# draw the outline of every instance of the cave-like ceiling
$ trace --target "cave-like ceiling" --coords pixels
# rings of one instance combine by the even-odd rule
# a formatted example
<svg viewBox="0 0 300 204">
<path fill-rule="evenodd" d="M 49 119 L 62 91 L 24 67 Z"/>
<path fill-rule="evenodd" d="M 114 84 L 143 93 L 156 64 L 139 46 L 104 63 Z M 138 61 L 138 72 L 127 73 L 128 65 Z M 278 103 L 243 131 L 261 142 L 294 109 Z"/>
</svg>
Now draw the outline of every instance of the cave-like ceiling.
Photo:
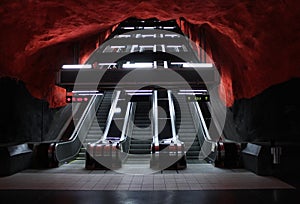
<svg viewBox="0 0 300 204">
<path fill-rule="evenodd" d="M 51 107 L 57 107 L 64 104 L 64 95 L 62 90 L 55 86 L 55 73 L 60 67 L 62 63 L 66 63 L 68 54 L 72 48 L 69 49 L 70 43 L 77 41 L 91 43 L 89 38 L 110 28 L 128 17 L 147 18 L 155 17 L 161 20 L 178 19 L 182 17 L 195 26 L 190 30 L 196 35 L 201 25 L 206 25 L 207 35 L 207 40 L 211 48 L 212 58 L 220 71 L 222 78 L 222 86 L 226 89 L 220 94 L 226 97 L 226 103 L 229 107 L 236 99 L 253 97 L 272 85 L 282 82 L 294 77 L 300 77 L 300 37 L 300 2 L 296 0 L 260 1 L 246 0 L 242 1 L 234 0 L 229 1 L 219 0 L 167 0 L 163 1 L 159 0 L 129 0 L 125 1 L 119 0 L 68 0 L 64 1 L 54 0 L 1 0 L 0 5 L 0 76 L 7 76 L 24 81 L 31 94 L 35 97 L 48 100 Z"/>
</svg>

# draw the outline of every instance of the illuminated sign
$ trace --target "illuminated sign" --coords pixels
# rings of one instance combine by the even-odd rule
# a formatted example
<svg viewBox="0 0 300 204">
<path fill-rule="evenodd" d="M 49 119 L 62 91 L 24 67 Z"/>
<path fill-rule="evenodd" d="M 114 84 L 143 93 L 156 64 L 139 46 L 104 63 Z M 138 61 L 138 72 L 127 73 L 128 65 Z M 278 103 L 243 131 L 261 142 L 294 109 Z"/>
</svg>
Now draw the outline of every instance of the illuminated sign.
<svg viewBox="0 0 300 204">
<path fill-rule="evenodd" d="M 186 97 L 187 101 L 192 102 L 196 102 L 194 101 L 201 102 L 208 102 L 210 99 L 209 95 L 187 95 Z"/>
<path fill-rule="evenodd" d="M 67 103 L 80 102 L 85 102 L 89 101 L 89 99 L 90 97 L 75 96 L 68 96 L 66 97 L 66 101 Z"/>
<path fill-rule="evenodd" d="M 66 103 L 72 103 L 76 102 L 79 103 L 84 102 L 88 102 L 92 94 L 86 94 L 88 93 L 83 94 L 79 94 L 70 92 L 67 92 L 66 99 Z"/>
</svg>

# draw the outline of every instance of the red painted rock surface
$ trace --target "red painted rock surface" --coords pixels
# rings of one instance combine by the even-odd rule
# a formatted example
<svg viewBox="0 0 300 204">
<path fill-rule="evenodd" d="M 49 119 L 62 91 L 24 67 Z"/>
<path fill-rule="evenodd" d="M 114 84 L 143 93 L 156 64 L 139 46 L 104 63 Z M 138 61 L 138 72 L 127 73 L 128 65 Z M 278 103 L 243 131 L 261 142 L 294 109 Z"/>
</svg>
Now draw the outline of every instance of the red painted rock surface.
<svg viewBox="0 0 300 204">
<path fill-rule="evenodd" d="M 0 76 L 9 76 L 24 81 L 31 94 L 35 97 L 48 100 L 51 107 L 64 106 L 64 90 L 55 86 L 55 72 L 65 63 L 74 63 L 74 44 L 80 47 L 79 59 L 82 64 L 93 49 L 104 40 L 112 26 L 125 19 L 132 16 L 143 18 L 155 17 L 161 20 L 177 19 L 183 17 L 194 26 L 184 28 L 196 42 L 201 25 L 206 28 L 207 42 L 211 56 L 221 73 L 224 90 L 220 92 L 229 107 L 235 99 L 252 97 L 261 92 L 272 85 L 282 82 L 294 77 L 300 77 L 300 37 L 300 2 L 296 0 L 237 1 L 209 0 L 166 1 L 156 0 L 130 0 L 126 1 L 118 0 L 104 0 L 100 1 L 82 0 L 30 0 L 26 1 L 20 0 L 1 0 L 0 8 Z"/>
</svg>

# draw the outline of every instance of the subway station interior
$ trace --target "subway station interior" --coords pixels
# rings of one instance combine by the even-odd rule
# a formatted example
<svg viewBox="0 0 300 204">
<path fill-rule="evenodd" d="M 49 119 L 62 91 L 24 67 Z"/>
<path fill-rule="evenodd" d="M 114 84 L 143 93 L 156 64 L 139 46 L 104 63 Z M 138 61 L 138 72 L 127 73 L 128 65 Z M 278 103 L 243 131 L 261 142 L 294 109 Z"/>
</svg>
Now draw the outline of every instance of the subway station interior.
<svg viewBox="0 0 300 204">
<path fill-rule="evenodd" d="M 102 2 L 82 0 L 61 2 L 56 0 L 34 1 L 4 1 L 0 3 L 0 89 L 1 93 L 0 108 L 0 203 L 221 203 L 297 203 L 300 185 L 299 167 L 300 135 L 300 101 L 299 96 L 300 78 L 300 43 L 299 4 L 295 1 L 206 1 L 122 1 L 114 0 Z"/>
</svg>

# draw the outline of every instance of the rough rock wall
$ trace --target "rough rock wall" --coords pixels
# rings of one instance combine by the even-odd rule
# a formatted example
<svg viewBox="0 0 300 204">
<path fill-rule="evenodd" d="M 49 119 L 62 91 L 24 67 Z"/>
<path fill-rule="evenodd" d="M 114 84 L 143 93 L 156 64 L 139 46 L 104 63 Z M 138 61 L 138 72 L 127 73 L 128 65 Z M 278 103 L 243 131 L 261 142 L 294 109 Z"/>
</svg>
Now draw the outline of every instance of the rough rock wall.
<svg viewBox="0 0 300 204">
<path fill-rule="evenodd" d="M 227 108 L 227 116 L 224 131 L 224 135 L 229 139 L 234 141 L 251 142 L 262 144 L 266 144 L 298 146 L 300 145 L 300 120 L 299 116 L 300 112 L 300 100 L 298 95 L 300 84 L 300 78 L 295 78 L 285 82 L 281 83 L 268 88 L 261 93 L 249 99 L 241 99 L 235 100 L 234 104 L 231 107 Z"/>
<path fill-rule="evenodd" d="M 138 0 L 123 1 L 119 0 L 104 0 L 100 1 L 80 0 L 68 0 L 64 1 L 52 0 L 41 1 L 37 0 L 17 1 L 3 0 L 0 4 L 0 57 L 1 61 L 0 68 L 0 76 L 9 76 L 24 81 L 31 94 L 37 98 L 49 100 L 50 107 L 64 106 L 64 91 L 55 86 L 55 72 L 65 63 L 74 63 L 74 44 L 80 42 L 80 49 L 87 52 L 79 54 L 79 62 L 83 62 L 90 50 L 91 40 L 94 47 L 107 35 L 106 31 L 119 22 L 131 16 L 142 18 L 156 17 L 162 20 L 185 18 L 189 22 L 195 25 L 189 34 L 195 41 L 200 27 L 205 26 L 207 33 L 207 42 L 211 49 L 211 55 L 218 67 L 222 76 L 222 85 L 225 89 L 221 93 L 228 106 L 232 105 L 235 99 L 248 98 L 252 97 L 274 84 L 286 81 L 293 77 L 300 76 L 299 59 L 300 41 L 299 37 L 300 27 L 299 0 L 275 1 L 271 0 L 261 1 L 246 0 L 242 1 L 204 0 L 172 1 L 150 0 L 146 1 Z"/>
<path fill-rule="evenodd" d="M 26 88 L 24 83 L 20 81 L 9 79 L 11 78 L 0 78 L 0 91 L 3 96 L 0 101 L 0 144 L 16 144 L 24 142 L 37 142 L 53 140 L 57 137 L 57 134 L 48 134 L 49 131 L 56 113 L 60 113 L 65 107 L 57 108 L 49 108 L 49 104 L 47 101 L 38 99 L 31 96 Z"/>
</svg>

